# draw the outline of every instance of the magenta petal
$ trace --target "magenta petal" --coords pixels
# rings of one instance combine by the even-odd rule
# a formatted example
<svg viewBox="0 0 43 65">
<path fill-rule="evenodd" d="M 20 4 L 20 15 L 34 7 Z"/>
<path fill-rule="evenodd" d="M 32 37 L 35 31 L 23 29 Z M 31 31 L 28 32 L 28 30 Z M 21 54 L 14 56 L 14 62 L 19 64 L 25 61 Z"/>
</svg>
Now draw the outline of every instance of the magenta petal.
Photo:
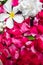
<svg viewBox="0 0 43 65">
<path fill-rule="evenodd" d="M 12 0 L 12 4 L 13 6 L 17 6 L 18 4 L 18 0 Z"/>
</svg>

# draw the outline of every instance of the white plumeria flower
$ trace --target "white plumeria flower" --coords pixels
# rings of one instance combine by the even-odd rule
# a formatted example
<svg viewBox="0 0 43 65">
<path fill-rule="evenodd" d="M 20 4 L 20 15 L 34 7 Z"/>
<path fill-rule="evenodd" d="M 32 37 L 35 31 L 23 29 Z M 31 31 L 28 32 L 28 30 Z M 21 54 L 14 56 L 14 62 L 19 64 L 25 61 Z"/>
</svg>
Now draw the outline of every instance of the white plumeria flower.
<svg viewBox="0 0 43 65">
<path fill-rule="evenodd" d="M 11 0 L 9 0 L 4 4 L 3 8 L 4 6 L 5 12 L 0 14 L 0 21 L 4 21 L 7 17 L 8 18 L 6 22 L 6 26 L 11 29 L 12 27 L 13 29 L 14 23 L 13 25 L 13 20 L 14 20 L 18 23 L 22 23 L 24 19 L 22 15 L 20 14 L 16 14 L 18 11 L 18 6 L 12 8 L 12 6 L 11 2 L 12 4 Z"/>
<path fill-rule="evenodd" d="M 18 1 L 19 3 L 19 10 L 22 11 L 23 16 L 27 18 L 27 17 L 31 16 L 32 17 L 36 15 L 37 13 L 41 11 L 42 7 L 42 3 L 38 0 L 20 0 Z"/>
</svg>

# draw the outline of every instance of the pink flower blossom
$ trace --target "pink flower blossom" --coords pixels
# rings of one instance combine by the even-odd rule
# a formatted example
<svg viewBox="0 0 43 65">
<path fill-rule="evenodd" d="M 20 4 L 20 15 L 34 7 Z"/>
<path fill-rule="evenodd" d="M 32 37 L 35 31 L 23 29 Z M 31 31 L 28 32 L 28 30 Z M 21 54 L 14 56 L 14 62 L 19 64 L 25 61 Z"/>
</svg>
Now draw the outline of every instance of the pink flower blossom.
<svg viewBox="0 0 43 65">
<path fill-rule="evenodd" d="M 12 0 L 12 4 L 13 6 L 17 6 L 18 4 L 18 0 Z"/>
<path fill-rule="evenodd" d="M 0 5 L 0 13 L 3 13 L 4 11 L 4 9 L 2 5 Z"/>
</svg>

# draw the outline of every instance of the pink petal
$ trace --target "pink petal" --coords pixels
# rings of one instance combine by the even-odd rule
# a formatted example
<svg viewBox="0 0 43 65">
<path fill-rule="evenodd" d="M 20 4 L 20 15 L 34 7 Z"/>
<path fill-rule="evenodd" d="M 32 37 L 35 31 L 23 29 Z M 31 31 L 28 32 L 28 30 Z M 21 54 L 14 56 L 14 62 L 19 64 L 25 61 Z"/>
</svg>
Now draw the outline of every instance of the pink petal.
<svg viewBox="0 0 43 65">
<path fill-rule="evenodd" d="M 12 0 L 12 4 L 13 6 L 17 6 L 18 4 L 18 0 Z"/>
</svg>

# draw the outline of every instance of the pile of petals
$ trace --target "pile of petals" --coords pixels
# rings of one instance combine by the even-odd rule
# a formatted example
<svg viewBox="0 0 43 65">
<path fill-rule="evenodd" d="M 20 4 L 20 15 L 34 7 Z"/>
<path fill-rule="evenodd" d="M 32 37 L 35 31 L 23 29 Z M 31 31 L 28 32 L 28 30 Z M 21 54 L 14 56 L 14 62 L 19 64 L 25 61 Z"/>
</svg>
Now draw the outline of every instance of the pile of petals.
<svg viewBox="0 0 43 65">
<path fill-rule="evenodd" d="M 34 16 L 34 20 L 30 20 L 32 19 L 30 17 L 26 17 L 26 20 L 24 16 L 21 16 L 24 14 L 21 14 L 20 10 L 19 12 L 16 12 L 17 11 L 18 11 L 18 9 L 17 5 L 19 4 L 18 0 L 16 0 L 16 3 L 15 0 L 13 0 L 13 4 L 12 2 L 13 8 L 12 7 L 13 11 L 15 11 L 15 14 L 14 18 L 10 15 L 12 14 L 11 13 L 8 15 L 9 10 L 5 8 L 7 7 L 8 6 L 5 7 L 6 4 L 5 2 L 5 5 L 0 5 L 0 14 L 1 16 L 0 17 L 0 21 L 5 22 L 3 24 L 3 25 L 1 24 L 0 22 L 0 27 L 2 27 L 1 29 L 0 29 L 1 30 L 0 35 L 0 60 L 2 63 L 2 65 L 43 65 L 43 10 L 39 11 L 41 12 L 38 12 L 36 16 Z M 6 16 L 5 17 L 4 19 L 3 17 L 1 18 L 2 15 L 4 15 L 2 16 L 7 15 L 7 19 Z M 3 27 L 4 24 L 5 25 L 4 28 L 5 29 L 2 29 Z M 43 0 L 39 0 L 42 2 L 43 4 Z M 17 10 L 15 9 L 16 6 Z M 1 12 L 3 14 L 1 15 Z M 23 0 L 19 0 L 21 1 Z M 7 10 L 7 14 L 6 12 Z M 12 18 L 13 18 L 13 19 L 10 19 Z M 14 19 L 14 23 L 13 20 Z M 19 19 L 21 20 L 18 20 Z M 10 25 L 11 24 L 13 25 Z"/>
</svg>

